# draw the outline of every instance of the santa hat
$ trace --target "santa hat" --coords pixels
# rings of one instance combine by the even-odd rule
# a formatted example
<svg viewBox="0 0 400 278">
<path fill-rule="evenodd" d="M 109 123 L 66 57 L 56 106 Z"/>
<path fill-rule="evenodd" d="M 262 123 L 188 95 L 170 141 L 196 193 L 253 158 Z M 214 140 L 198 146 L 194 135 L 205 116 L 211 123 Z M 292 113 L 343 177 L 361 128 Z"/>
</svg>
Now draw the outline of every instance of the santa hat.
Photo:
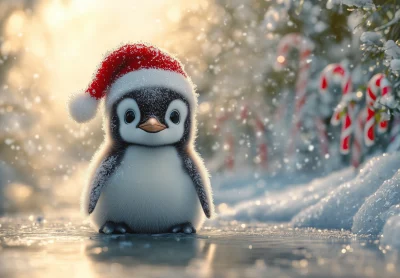
<svg viewBox="0 0 400 278">
<path fill-rule="evenodd" d="M 190 79 L 185 72 L 181 63 L 176 58 L 161 50 L 153 46 L 144 44 L 129 44 L 123 46 L 107 55 L 98 69 L 92 81 L 84 92 L 79 92 L 72 97 L 69 104 L 70 113 L 74 120 L 81 123 L 91 120 L 95 117 L 100 101 L 105 97 L 105 106 L 107 110 L 118 100 L 127 93 L 134 91 L 132 90 L 150 87 L 161 87 L 173 90 L 181 95 L 188 101 L 190 106 L 195 107 L 197 100 L 194 87 Z"/>
</svg>

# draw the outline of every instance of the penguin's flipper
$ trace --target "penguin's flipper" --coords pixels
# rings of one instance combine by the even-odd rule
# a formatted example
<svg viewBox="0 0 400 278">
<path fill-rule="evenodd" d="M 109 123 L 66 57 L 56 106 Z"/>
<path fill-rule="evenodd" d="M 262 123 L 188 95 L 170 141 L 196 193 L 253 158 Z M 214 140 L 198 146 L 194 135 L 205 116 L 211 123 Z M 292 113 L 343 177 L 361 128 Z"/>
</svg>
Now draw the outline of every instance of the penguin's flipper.
<svg viewBox="0 0 400 278">
<path fill-rule="evenodd" d="M 214 209 L 210 184 L 209 177 L 208 173 L 205 167 L 203 162 L 199 156 L 196 151 L 193 150 L 188 153 L 184 152 L 181 152 L 184 167 L 189 175 L 195 186 L 196 191 L 198 196 L 204 212 L 207 218 L 209 218 L 212 216 Z"/>
<path fill-rule="evenodd" d="M 89 199 L 88 213 L 90 214 L 93 212 L 100 197 L 102 189 L 106 183 L 108 179 L 115 170 L 115 169 L 119 164 L 120 159 L 119 155 L 113 155 L 115 156 L 110 156 L 102 160 L 95 173 L 93 180 L 91 184 L 91 188 L 90 192 Z"/>
</svg>

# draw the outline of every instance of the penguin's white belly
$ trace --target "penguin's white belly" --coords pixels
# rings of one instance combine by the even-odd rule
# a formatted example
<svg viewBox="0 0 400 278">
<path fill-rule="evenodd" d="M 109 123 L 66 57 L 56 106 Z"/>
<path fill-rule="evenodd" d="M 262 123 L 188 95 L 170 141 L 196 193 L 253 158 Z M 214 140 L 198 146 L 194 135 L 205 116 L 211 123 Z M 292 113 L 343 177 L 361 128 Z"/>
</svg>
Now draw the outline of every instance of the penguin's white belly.
<svg viewBox="0 0 400 278">
<path fill-rule="evenodd" d="M 198 230 L 204 221 L 204 214 L 192 181 L 183 168 L 182 161 L 175 148 L 170 146 L 154 148 L 132 146 L 127 149 L 121 162 L 102 190 L 101 194 L 95 209 L 91 215 L 91 220 L 98 230 L 106 221 L 123 222 L 129 226 L 133 231 L 141 233 L 153 233 L 168 232 L 173 225 L 189 222 Z"/>
</svg>

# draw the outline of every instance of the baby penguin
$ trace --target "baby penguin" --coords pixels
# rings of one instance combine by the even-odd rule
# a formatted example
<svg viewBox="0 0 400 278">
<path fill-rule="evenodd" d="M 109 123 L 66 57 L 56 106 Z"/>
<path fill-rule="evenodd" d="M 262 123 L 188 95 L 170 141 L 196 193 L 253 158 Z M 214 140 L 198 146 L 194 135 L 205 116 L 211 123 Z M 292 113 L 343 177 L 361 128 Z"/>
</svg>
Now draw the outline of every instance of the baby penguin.
<svg viewBox="0 0 400 278">
<path fill-rule="evenodd" d="M 104 113 L 103 122 L 106 135 L 104 143 L 93 159 L 91 175 L 82 195 L 82 210 L 89 215 L 91 223 L 99 232 L 108 234 L 117 233 L 195 233 L 202 225 L 206 217 L 210 218 L 214 209 L 209 177 L 203 162 L 194 148 L 194 142 L 196 135 L 196 121 L 197 95 L 190 79 L 177 59 L 153 46 L 144 44 L 128 44 L 112 52 L 104 59 L 91 83 L 84 92 L 73 96 L 70 103 L 70 114 L 78 122 L 86 122 L 94 117 L 100 102 L 104 98 Z"/>
</svg>

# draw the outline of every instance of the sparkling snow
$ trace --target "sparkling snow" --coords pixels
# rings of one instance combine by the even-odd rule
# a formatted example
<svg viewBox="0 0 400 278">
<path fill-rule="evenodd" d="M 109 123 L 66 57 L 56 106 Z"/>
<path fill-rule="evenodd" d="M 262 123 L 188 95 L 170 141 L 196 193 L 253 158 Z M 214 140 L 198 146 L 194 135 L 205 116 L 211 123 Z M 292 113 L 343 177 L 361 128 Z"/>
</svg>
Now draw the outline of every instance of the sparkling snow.
<svg viewBox="0 0 400 278">
<path fill-rule="evenodd" d="M 359 175 L 354 179 L 349 182 L 344 183 L 316 204 L 302 211 L 292 219 L 292 224 L 297 227 L 311 227 L 331 229 L 346 229 L 350 230 L 353 224 L 353 218 L 366 199 L 378 189 L 385 180 L 390 178 L 397 172 L 400 161 L 400 153 L 395 153 L 376 157 L 367 162 L 361 170 Z"/>
<path fill-rule="evenodd" d="M 307 184 L 287 186 L 287 190 L 273 192 L 262 198 L 255 198 L 252 200 L 241 203 L 226 213 L 221 215 L 221 218 L 228 220 L 249 221 L 253 220 L 260 221 L 275 221 L 279 222 L 284 221 L 289 221 L 300 211 L 316 203 L 339 185 L 351 179 L 355 176 L 354 169 L 348 168 L 334 173 L 322 178 L 318 178 Z"/>
<path fill-rule="evenodd" d="M 309 227 L 323 229 L 345 229 L 357 234 L 379 235 L 385 232 L 389 234 L 383 242 L 387 245 L 400 246 L 393 235 L 400 225 L 387 221 L 400 214 L 400 172 L 398 168 L 400 161 L 400 153 L 379 155 L 366 162 L 358 172 L 351 168 L 346 168 L 321 178 L 317 178 L 310 182 L 298 185 L 290 185 L 278 176 L 275 181 L 267 180 L 265 186 L 273 189 L 261 197 L 254 197 L 260 194 L 246 194 L 243 201 L 238 200 L 227 204 L 219 205 L 218 221 L 252 223 L 289 222 L 292 227 Z M 283 186 L 274 188 L 273 184 L 280 181 Z M 217 196 L 222 194 L 220 190 L 216 190 Z M 232 193 L 236 198 L 240 195 Z M 242 179 L 241 184 L 245 184 Z"/>
<path fill-rule="evenodd" d="M 400 171 L 398 171 L 392 178 L 385 181 L 379 188 L 379 189 L 368 198 L 358 211 L 354 217 L 354 221 L 352 229 L 353 233 L 373 234 L 377 235 L 381 232 L 387 219 L 395 214 L 399 214 L 400 210 L 399 206 L 400 202 Z"/>
</svg>

